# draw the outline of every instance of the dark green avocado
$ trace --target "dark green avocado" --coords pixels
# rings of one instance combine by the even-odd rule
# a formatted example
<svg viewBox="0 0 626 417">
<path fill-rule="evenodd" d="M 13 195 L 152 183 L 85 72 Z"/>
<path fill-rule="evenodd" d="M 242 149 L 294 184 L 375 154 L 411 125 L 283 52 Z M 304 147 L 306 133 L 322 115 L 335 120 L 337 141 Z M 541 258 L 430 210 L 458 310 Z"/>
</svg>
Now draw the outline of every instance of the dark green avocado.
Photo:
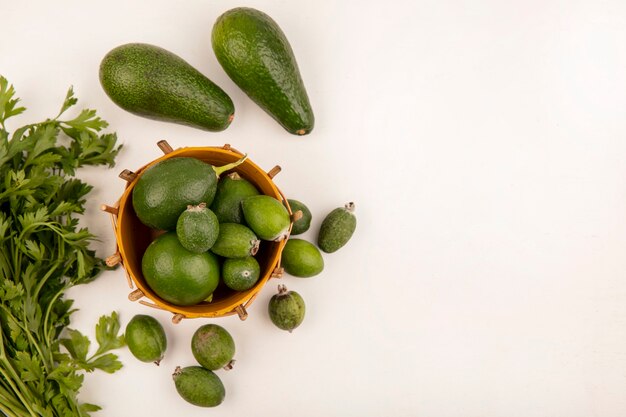
<svg viewBox="0 0 626 417">
<path fill-rule="evenodd" d="M 314 116 L 305 87 L 303 83 L 293 51 L 284 33 L 275 21 L 265 13 L 251 8 L 240 7 L 229 10 L 217 19 L 212 32 L 212 46 L 218 60 L 231 79 L 254 101 L 292 134 L 303 135 L 310 133 L 314 126 Z"/>
<path fill-rule="evenodd" d="M 221 131 L 229 126 L 234 116 L 234 106 L 232 100 L 222 89 L 177 55 L 157 46 L 139 43 L 132 43 L 115 47 L 101 61 L 99 74 L 101 85 L 108 96 L 120 107 L 134 114 L 152 119 L 182 124 L 210 131 Z"/>
</svg>

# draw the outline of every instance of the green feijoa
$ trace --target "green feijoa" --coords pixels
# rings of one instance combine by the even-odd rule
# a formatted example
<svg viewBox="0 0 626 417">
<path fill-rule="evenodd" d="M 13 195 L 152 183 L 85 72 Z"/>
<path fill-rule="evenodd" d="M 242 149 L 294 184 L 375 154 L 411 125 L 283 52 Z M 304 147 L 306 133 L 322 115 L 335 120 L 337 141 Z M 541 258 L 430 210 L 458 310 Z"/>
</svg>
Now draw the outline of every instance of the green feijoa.
<svg viewBox="0 0 626 417">
<path fill-rule="evenodd" d="M 222 280 L 226 286 L 236 291 L 244 291 L 253 287 L 260 277 L 260 267 L 258 262 L 252 255 L 244 258 L 231 258 L 225 259 L 222 265 Z"/>
<path fill-rule="evenodd" d="M 178 366 L 173 373 L 173 377 L 176 389 L 180 396 L 186 401 L 194 405 L 201 407 L 213 407 L 217 406 L 223 402 L 225 395 L 225 389 L 223 384 L 219 377 L 213 372 L 200 366 L 190 366 L 182 368 Z"/>
<path fill-rule="evenodd" d="M 327 253 L 331 253 L 336 251 L 345 245 L 351 239 L 356 227 L 356 218 L 354 214 L 355 204 L 351 202 L 342 207 L 333 210 L 326 216 L 321 225 L 318 237 L 318 245 L 321 250 Z"/>
<path fill-rule="evenodd" d="M 242 207 L 245 220 L 249 227 L 258 235 L 260 239 L 268 241 L 279 241 L 285 239 L 288 235 L 289 228 L 291 221 L 289 213 L 285 206 L 275 198 L 265 195 L 258 195 L 246 198 L 242 202 Z"/>
<path fill-rule="evenodd" d="M 237 172 L 233 172 L 224 177 L 218 182 L 217 191 L 214 199 L 211 208 L 216 215 L 220 223 L 237 223 L 244 224 L 244 219 L 241 204 L 242 200 L 248 197 L 260 194 L 257 188 L 250 182 L 240 176 Z"/>
<path fill-rule="evenodd" d="M 298 211 L 302 212 L 301 213 L 301 217 L 294 221 L 292 226 L 291 235 L 296 235 L 301 234 L 305 232 L 309 229 L 312 218 L 312 214 L 306 205 L 301 202 L 297 200 L 292 199 L 288 199 L 289 206 L 294 214 Z"/>
<path fill-rule="evenodd" d="M 212 252 L 194 253 L 189 251 L 182 246 L 174 232 L 168 232 L 156 238 L 147 248 L 142 258 L 142 273 L 147 284 L 160 298 L 174 305 L 184 306 L 196 304 L 206 299 L 218 286 L 220 270 L 217 257 Z"/>
<path fill-rule="evenodd" d="M 213 324 L 207 324 L 198 328 L 195 332 L 192 338 L 191 345 L 193 355 L 200 365 L 209 370 L 216 370 L 222 368 L 231 369 L 234 362 L 233 357 L 235 353 L 235 343 L 229 332 L 219 325 Z"/>
<path fill-rule="evenodd" d="M 167 348 L 167 340 L 165 332 L 161 324 L 153 317 L 146 315 L 138 314 L 133 317 L 126 326 L 125 333 L 125 339 L 128 347 L 132 354 L 139 360 L 143 362 L 153 362 L 158 365 L 162 359 Z"/>
<path fill-rule="evenodd" d="M 211 249 L 213 253 L 226 258 L 237 258 L 251 256 L 255 255 L 258 250 L 260 242 L 254 232 L 249 228 L 243 225 L 235 223 L 224 223 L 220 224 L 218 237 Z"/>
<path fill-rule="evenodd" d="M 298 277 L 312 277 L 322 272 L 324 265 L 324 261 L 322 255 L 316 246 L 306 240 L 291 238 L 287 242 L 283 250 L 281 259 L 282 265 L 288 274 Z"/>
<path fill-rule="evenodd" d="M 288 291 L 285 285 L 278 285 L 278 293 L 269 300 L 268 311 L 271 321 L 279 328 L 290 332 L 301 324 L 305 315 L 305 303 L 301 296 L 296 291 Z"/>
<path fill-rule="evenodd" d="M 191 205 L 179 216 L 176 227 L 176 234 L 182 246 L 191 252 L 200 253 L 208 251 L 216 241 L 219 231 L 219 223 L 217 217 L 211 210 L 207 208 L 205 202 L 195 206 Z"/>
</svg>

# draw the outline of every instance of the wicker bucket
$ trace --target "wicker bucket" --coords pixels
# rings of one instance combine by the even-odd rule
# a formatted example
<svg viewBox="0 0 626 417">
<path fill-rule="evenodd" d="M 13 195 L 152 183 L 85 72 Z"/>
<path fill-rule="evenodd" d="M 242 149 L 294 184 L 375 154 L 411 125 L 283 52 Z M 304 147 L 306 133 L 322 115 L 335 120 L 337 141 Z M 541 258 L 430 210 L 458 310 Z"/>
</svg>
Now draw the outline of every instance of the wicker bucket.
<svg viewBox="0 0 626 417">
<path fill-rule="evenodd" d="M 149 244 L 160 233 L 142 224 L 137 217 L 132 206 L 132 191 L 138 179 L 147 168 L 166 159 L 178 157 L 193 157 L 217 166 L 223 165 L 239 160 L 243 154 L 228 145 L 221 147 L 187 147 L 173 150 L 167 142 L 162 141 L 157 144 L 163 150 L 164 155 L 133 172 L 128 170 L 121 171 L 120 177 L 128 182 L 121 197 L 113 206 L 103 205 L 102 209 L 111 215 L 116 238 L 117 248 L 116 253 L 105 260 L 110 267 L 120 263 L 126 271 L 129 286 L 133 290 L 129 295 L 130 301 L 137 301 L 144 305 L 169 311 L 174 314 L 172 320 L 175 324 L 185 318 L 218 317 L 236 314 L 243 320 L 247 317 L 246 309 L 269 279 L 281 276 L 280 258 L 287 239 L 277 242 L 263 241 L 256 256 L 261 268 L 261 275 L 255 286 L 246 291 L 232 291 L 220 283 L 213 296 L 212 302 L 203 302 L 190 306 L 179 306 L 171 304 L 157 296 L 146 283 L 142 275 L 141 262 L 143 254 Z M 293 214 L 285 196 L 276 186 L 272 179 L 281 170 L 278 165 L 267 173 L 247 158 L 243 163 L 229 172 L 235 171 L 242 177 L 254 184 L 262 194 L 271 196 L 284 203 L 293 219 Z"/>
</svg>

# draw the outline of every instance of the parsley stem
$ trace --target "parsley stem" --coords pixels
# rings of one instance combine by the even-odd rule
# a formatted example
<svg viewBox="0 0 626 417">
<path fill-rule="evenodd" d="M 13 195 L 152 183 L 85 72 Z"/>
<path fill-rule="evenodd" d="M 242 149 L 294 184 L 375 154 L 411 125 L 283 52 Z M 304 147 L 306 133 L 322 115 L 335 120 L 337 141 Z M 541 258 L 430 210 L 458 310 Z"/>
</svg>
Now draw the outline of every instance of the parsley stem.
<svg viewBox="0 0 626 417">
<path fill-rule="evenodd" d="M 36 300 L 43 286 L 47 281 L 50 276 L 55 272 L 59 265 L 59 261 L 53 265 L 39 281 L 37 286 L 34 291 L 33 298 Z"/>
<path fill-rule="evenodd" d="M 50 371 L 48 362 L 43 359 L 46 358 L 41 350 L 40 344 L 36 342 L 33 337 L 32 334 L 25 323 L 27 323 L 26 315 L 24 310 L 24 317 L 22 322 L 13 316 L 10 310 L 3 304 L 1 304 L 0 307 L 7 313 L 7 317 L 11 319 L 27 336 L 32 346 L 34 346 L 41 358 L 44 363 L 47 372 Z M 4 347 L 2 344 L 0 351 L 0 357 L 5 357 Z M 0 335 L 0 341 L 2 341 L 2 335 Z"/>
<path fill-rule="evenodd" d="M 2 413 L 7 417 L 20 417 L 8 408 L 2 403 L 0 403 L 0 413 Z"/>
<path fill-rule="evenodd" d="M 23 319 L 26 324 L 25 332 L 30 344 L 34 347 L 41 358 L 45 368 L 46 373 L 50 373 L 50 365 L 47 360 L 45 360 L 46 356 L 43 353 L 40 345 L 34 338 L 31 331 L 27 328 L 28 326 L 28 320 L 26 314 L 26 308 L 23 311 Z"/>
<path fill-rule="evenodd" d="M 23 416 L 26 412 L 22 404 L 18 403 L 15 399 L 13 395 L 2 386 L 0 384 L 0 407 L 5 406 L 10 407 L 10 411 L 16 413 L 15 415 Z M 6 410 L 0 410 L 6 413 Z"/>
<path fill-rule="evenodd" d="M 20 379 L 12 365 L 5 355 L 2 332 L 0 332 L 0 342 L 2 345 L 2 353 L 0 356 L 0 361 L 4 366 L 0 370 L 0 374 L 8 384 L 32 417 L 37 417 L 37 415 L 29 405 L 33 403 L 32 398 L 28 398 L 28 401 L 23 395 L 30 392 Z M 12 375 L 7 375 L 6 369 Z M 16 382 L 19 387 L 16 387 Z"/>
<path fill-rule="evenodd" d="M 65 286 L 59 290 L 53 297 L 50 301 L 48 305 L 44 316 L 43 333 L 44 338 L 48 346 L 52 345 L 51 344 L 52 340 L 50 333 L 49 319 L 52 308 L 59 297 L 69 288 Z"/>
</svg>

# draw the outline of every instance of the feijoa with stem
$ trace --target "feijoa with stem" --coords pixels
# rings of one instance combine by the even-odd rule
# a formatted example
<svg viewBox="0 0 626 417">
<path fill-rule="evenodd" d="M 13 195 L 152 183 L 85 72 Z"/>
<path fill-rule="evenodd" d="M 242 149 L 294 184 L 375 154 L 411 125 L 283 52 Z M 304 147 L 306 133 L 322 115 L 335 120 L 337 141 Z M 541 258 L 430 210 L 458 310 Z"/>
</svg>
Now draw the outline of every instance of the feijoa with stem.
<svg viewBox="0 0 626 417">
<path fill-rule="evenodd" d="M 219 233 L 217 239 L 211 248 L 212 252 L 220 256 L 228 258 L 237 258 L 251 256 L 255 255 L 259 249 L 260 241 L 251 229 L 243 225 L 236 223 L 222 223 L 219 227 Z"/>
<path fill-rule="evenodd" d="M 344 207 L 340 207 L 333 210 L 326 216 L 321 225 L 318 237 L 318 245 L 321 250 L 327 253 L 335 252 L 345 245 L 351 239 L 356 227 L 356 217 L 354 213 L 355 207 L 354 202 L 349 202 Z"/>
<path fill-rule="evenodd" d="M 268 311 L 271 320 L 278 328 L 291 332 L 301 324 L 305 315 L 305 304 L 303 299 L 297 292 L 287 290 L 286 286 L 282 284 L 278 286 L 278 292 L 269 300 Z"/>
<path fill-rule="evenodd" d="M 245 198 L 261 194 L 251 182 L 240 176 L 237 172 L 233 172 L 220 179 L 218 183 L 216 195 L 210 207 L 216 215 L 220 223 L 236 223 L 245 224 L 241 203 Z"/>
<path fill-rule="evenodd" d="M 219 377 L 212 371 L 200 366 L 190 366 L 182 368 L 177 366 L 172 376 L 173 377 L 176 389 L 180 396 L 186 401 L 194 405 L 201 407 L 214 407 L 220 405 L 223 401 L 225 397 L 225 389 L 223 384 Z"/>
<path fill-rule="evenodd" d="M 222 280 L 227 287 L 236 291 L 244 291 L 254 287 L 260 276 L 260 266 L 257 260 L 252 255 L 244 258 L 226 258 L 222 264 Z"/>
<path fill-rule="evenodd" d="M 125 339 L 128 347 L 132 354 L 139 360 L 143 362 L 152 362 L 158 365 L 163 358 L 167 348 L 167 338 L 163 327 L 154 317 L 137 313 L 128 323 L 125 330 Z"/>
<path fill-rule="evenodd" d="M 169 230 L 175 229 L 179 215 L 190 205 L 197 205 L 203 202 L 210 206 L 215 196 L 219 176 L 225 171 L 232 169 L 244 162 L 247 157 L 245 154 L 241 159 L 232 163 L 218 167 L 213 166 L 196 158 L 186 157 L 175 157 L 163 160 L 147 168 L 139 177 L 132 191 L 132 202 L 135 213 L 142 223 L 154 229 Z"/>
<path fill-rule="evenodd" d="M 193 355 L 200 365 L 209 370 L 216 370 L 222 368 L 229 370 L 234 365 L 235 344 L 233 339 L 227 330 L 220 326 L 215 324 L 207 324 L 198 328 L 195 332 L 192 338 L 191 345 Z"/>
<path fill-rule="evenodd" d="M 288 236 L 291 219 L 287 208 L 279 201 L 275 198 L 265 195 L 257 195 L 245 199 L 241 202 L 245 220 L 248 225 L 257 235 L 260 239 L 268 241 L 280 241 L 284 239 Z"/>
<path fill-rule="evenodd" d="M 187 209 L 179 217 L 177 222 L 176 231 L 177 236 L 182 246 L 189 251 L 196 253 L 200 253 L 208 251 L 213 245 L 218 237 L 219 229 L 219 223 L 217 217 L 211 210 L 206 207 L 206 203 L 201 203 L 198 205 L 189 205 Z"/>
</svg>

